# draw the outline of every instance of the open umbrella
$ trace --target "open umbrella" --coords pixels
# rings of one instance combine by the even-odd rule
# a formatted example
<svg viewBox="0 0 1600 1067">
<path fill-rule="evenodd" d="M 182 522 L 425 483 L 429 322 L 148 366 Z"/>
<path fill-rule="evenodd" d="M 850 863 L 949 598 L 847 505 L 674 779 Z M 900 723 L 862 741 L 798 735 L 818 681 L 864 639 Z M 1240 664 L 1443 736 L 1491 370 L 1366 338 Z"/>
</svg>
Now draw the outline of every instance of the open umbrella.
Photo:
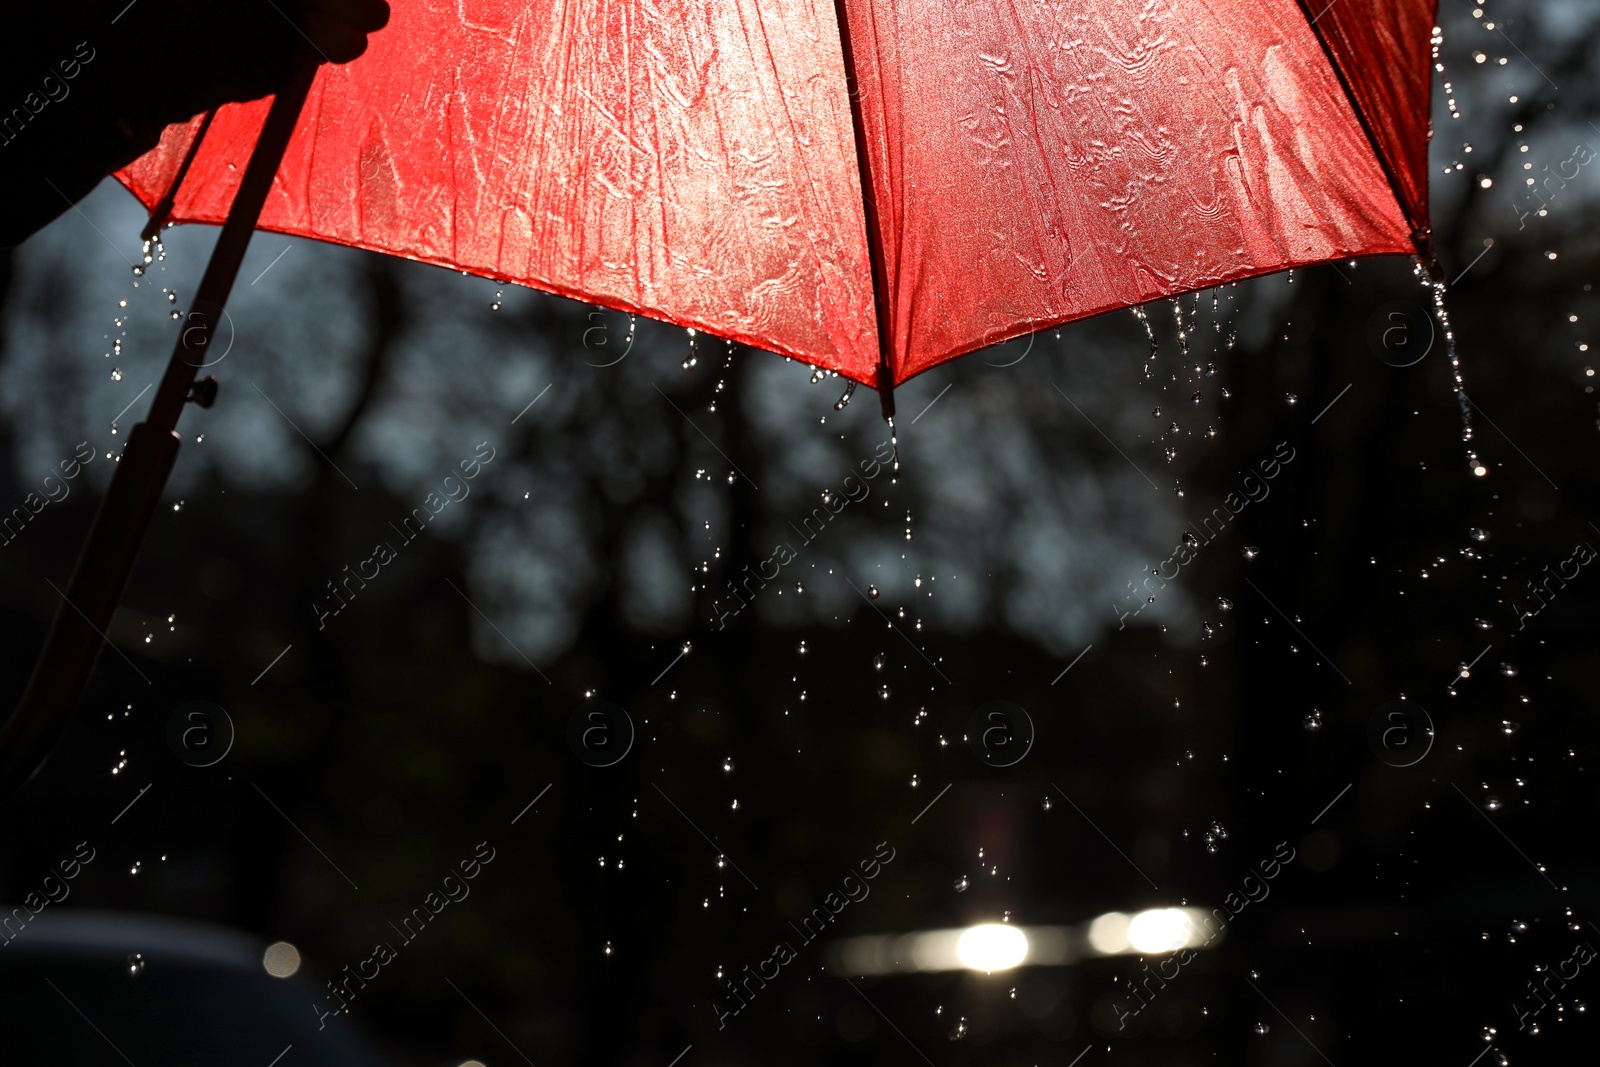
<svg viewBox="0 0 1600 1067">
<path fill-rule="evenodd" d="M 216 382 L 195 378 L 253 228 L 387 252 L 653 317 L 794 357 L 876 388 L 890 418 L 895 384 L 985 345 L 1094 314 L 1278 270 L 1371 254 L 1414 254 L 1437 275 L 1428 233 L 1426 162 L 1435 0 L 1087 0 L 1025 4 L 923 0 L 676 0 L 606 3 L 589 0 L 397 0 L 389 25 L 354 64 L 317 68 L 315 55 L 273 100 L 230 106 L 168 130 L 158 147 L 117 175 L 154 213 L 148 235 L 167 222 L 225 223 L 149 418 L 134 428 L 25 698 L 0 735 L 0 792 L 21 783 L 53 744 L 82 690 L 179 445 L 173 430 L 186 397 L 210 404 Z"/>
</svg>

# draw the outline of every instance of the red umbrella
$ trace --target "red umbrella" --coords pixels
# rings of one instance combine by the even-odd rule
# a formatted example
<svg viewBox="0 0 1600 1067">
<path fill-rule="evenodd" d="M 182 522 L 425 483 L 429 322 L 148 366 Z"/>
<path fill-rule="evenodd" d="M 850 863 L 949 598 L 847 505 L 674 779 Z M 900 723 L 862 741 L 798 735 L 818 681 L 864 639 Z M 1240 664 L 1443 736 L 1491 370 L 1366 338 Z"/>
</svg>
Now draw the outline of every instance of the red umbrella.
<svg viewBox="0 0 1600 1067">
<path fill-rule="evenodd" d="M 867 385 L 897 384 L 948 359 L 1016 335 L 1181 292 L 1335 258 L 1415 251 L 1427 228 L 1425 172 L 1434 2 L 1423 0 L 1313 0 L 1311 11 L 1291 0 L 1096 0 L 1071 4 L 844 0 L 837 6 L 756 0 L 693 0 L 656 4 L 397 2 L 390 26 L 354 64 L 322 69 L 258 223 L 259 228 L 386 252 L 658 318 L 810 362 Z M 268 104 L 227 106 L 218 113 L 174 202 L 172 221 L 220 223 L 226 217 Z M 165 193 L 194 138 L 195 127 L 170 127 L 160 146 L 118 176 L 149 206 Z"/>
<path fill-rule="evenodd" d="M 1432 270 L 1425 179 L 1435 0 L 1080 0 L 1074 4 L 915 0 L 669 0 L 653 3 L 401 0 L 363 58 L 343 67 L 306 68 L 275 100 L 231 106 L 167 131 L 159 146 L 117 176 L 164 222 L 227 222 L 150 419 L 134 429 L 24 705 L 0 734 L 0 789 L 33 769 L 78 697 L 178 446 L 173 430 L 253 227 L 381 251 L 642 314 L 794 357 L 877 388 L 891 416 L 893 386 L 945 361 L 1001 340 L 1116 308 L 1283 269 L 1373 254 L 1417 254 Z M 209 403 L 211 382 L 192 394 Z"/>
</svg>

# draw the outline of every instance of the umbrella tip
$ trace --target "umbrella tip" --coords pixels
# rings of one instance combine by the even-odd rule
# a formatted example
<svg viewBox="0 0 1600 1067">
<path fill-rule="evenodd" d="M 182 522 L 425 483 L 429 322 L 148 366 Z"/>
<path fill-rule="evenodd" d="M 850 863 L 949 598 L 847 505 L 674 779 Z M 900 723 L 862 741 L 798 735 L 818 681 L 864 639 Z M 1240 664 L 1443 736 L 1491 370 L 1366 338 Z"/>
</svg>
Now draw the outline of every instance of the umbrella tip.
<svg viewBox="0 0 1600 1067">
<path fill-rule="evenodd" d="M 1447 279 L 1432 240 L 1431 230 L 1424 228 L 1413 231 L 1412 238 L 1418 254 L 1418 259 L 1431 281 L 1441 284 L 1445 283 Z"/>
<path fill-rule="evenodd" d="M 880 365 L 877 369 L 877 377 L 876 388 L 879 394 L 882 413 L 884 419 L 892 424 L 895 412 L 893 376 L 888 366 Z"/>
</svg>

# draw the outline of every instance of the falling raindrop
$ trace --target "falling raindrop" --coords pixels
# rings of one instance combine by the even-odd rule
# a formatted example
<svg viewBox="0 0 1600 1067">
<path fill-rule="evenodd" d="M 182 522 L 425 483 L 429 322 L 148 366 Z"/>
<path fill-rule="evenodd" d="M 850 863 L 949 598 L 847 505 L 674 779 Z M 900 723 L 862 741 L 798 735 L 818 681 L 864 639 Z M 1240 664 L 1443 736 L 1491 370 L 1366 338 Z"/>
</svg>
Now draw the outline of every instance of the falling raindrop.
<svg viewBox="0 0 1600 1067">
<path fill-rule="evenodd" d="M 1228 598 L 1220 596 L 1216 598 L 1216 607 L 1220 610 L 1225 612 L 1233 610 L 1233 604 Z"/>
<path fill-rule="evenodd" d="M 969 888 L 970 882 L 967 876 L 963 875 L 955 880 L 953 884 L 954 891 L 959 893 L 965 891 Z"/>
<path fill-rule="evenodd" d="M 1260 548 L 1253 546 L 1245 546 L 1242 551 L 1242 556 L 1247 562 L 1255 560 L 1260 555 Z"/>
<path fill-rule="evenodd" d="M 868 595 L 870 599 L 875 600 L 879 599 L 880 593 L 875 585 L 869 585 Z"/>
<path fill-rule="evenodd" d="M 841 411 L 851 400 L 858 384 L 854 381 L 850 381 L 847 385 L 844 392 L 833 406 L 835 411 Z"/>
<path fill-rule="evenodd" d="M 1510 736 L 1516 733 L 1520 728 L 1520 724 L 1514 721 L 1508 720 L 1502 720 L 1501 725 L 1501 731 L 1505 736 Z"/>
<path fill-rule="evenodd" d="M 1487 530 L 1480 528 L 1474 528 L 1468 533 L 1473 541 L 1481 543 L 1489 540 L 1491 535 Z"/>
<path fill-rule="evenodd" d="M 873 669 L 880 672 L 885 669 L 886 663 L 886 657 L 884 653 L 880 652 L 873 659 Z"/>
<path fill-rule="evenodd" d="M 1041 806 L 1042 810 L 1047 812 L 1053 809 L 1053 803 L 1051 797 L 1045 796 L 1042 801 Z"/>
<path fill-rule="evenodd" d="M 1313 712 L 1305 717 L 1303 721 L 1303 727 L 1308 731 L 1315 732 L 1320 730 L 1323 725 L 1323 720 L 1322 713 L 1317 710 L 1313 710 Z"/>
<path fill-rule="evenodd" d="M 1492 812 L 1501 810 L 1503 806 L 1502 800 L 1495 796 L 1489 796 L 1485 798 L 1484 806 L 1487 810 Z"/>
<path fill-rule="evenodd" d="M 1519 668 L 1508 662 L 1502 662 L 1498 669 L 1500 674 L 1506 677 L 1516 677 L 1519 673 Z"/>
<path fill-rule="evenodd" d="M 134 953 L 127 956 L 126 961 L 126 966 L 127 974 L 131 977 L 139 977 L 145 973 L 146 965 L 145 959 L 141 953 Z"/>
<path fill-rule="evenodd" d="M 1253 1028 L 1253 1032 L 1258 1035 L 1263 1036 L 1270 1032 L 1270 1025 L 1264 1022 L 1257 1022 Z"/>
<path fill-rule="evenodd" d="M 1297 405 L 1299 399 L 1297 395 L 1293 393 L 1285 393 L 1284 397 L 1286 404 L 1292 407 Z"/>
<path fill-rule="evenodd" d="M 949 1032 L 949 1041 L 958 1041 L 964 1039 L 968 1032 L 968 1025 L 963 1017 L 961 1018 L 955 1027 Z"/>
</svg>

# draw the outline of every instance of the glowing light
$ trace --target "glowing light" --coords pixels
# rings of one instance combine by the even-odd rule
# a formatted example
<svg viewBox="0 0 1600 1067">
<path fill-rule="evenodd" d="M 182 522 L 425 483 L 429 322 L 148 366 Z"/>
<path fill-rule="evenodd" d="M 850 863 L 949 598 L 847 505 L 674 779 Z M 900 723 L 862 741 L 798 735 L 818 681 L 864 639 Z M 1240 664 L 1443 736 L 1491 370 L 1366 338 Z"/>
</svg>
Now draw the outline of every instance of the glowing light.
<svg viewBox="0 0 1600 1067">
<path fill-rule="evenodd" d="M 1145 911 L 1136 914 L 1127 925 L 1126 936 L 1129 943 L 1137 952 L 1150 954 L 1172 952 L 1187 946 L 1193 934 L 1193 926 L 1186 912 L 1178 907 Z"/>
<path fill-rule="evenodd" d="M 297 973 L 301 964 L 301 954 L 295 946 L 287 942 L 280 941 L 272 944 L 265 950 L 262 961 L 265 969 L 269 975 L 279 978 L 288 978 Z"/>
<path fill-rule="evenodd" d="M 967 929 L 957 941 L 956 952 L 961 963 L 969 969 L 987 972 L 1012 968 L 1019 965 L 1028 957 L 1029 944 L 1026 935 L 1018 928 L 1004 924 L 984 924 Z"/>
<path fill-rule="evenodd" d="M 1103 955 L 1113 955 L 1127 952 L 1130 946 L 1127 936 L 1129 916 L 1118 911 L 1099 916 L 1090 923 L 1087 933 L 1087 940 L 1094 951 Z"/>
</svg>

